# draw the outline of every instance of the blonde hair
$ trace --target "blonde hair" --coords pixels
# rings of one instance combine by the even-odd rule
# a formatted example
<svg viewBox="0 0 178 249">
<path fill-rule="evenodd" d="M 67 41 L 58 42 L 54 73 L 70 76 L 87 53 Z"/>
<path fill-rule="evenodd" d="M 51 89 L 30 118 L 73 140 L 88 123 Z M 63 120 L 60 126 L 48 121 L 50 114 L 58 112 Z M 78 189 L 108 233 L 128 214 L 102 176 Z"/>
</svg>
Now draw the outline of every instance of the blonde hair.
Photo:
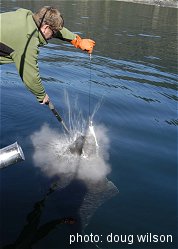
<svg viewBox="0 0 178 249">
<path fill-rule="evenodd" d="M 54 8 L 50 6 L 45 6 L 43 7 L 35 13 L 34 12 L 33 17 L 38 27 L 40 28 L 44 25 L 49 25 L 51 29 L 52 29 L 55 34 L 57 31 L 62 29 L 64 25 L 64 21 L 62 16 L 58 9 Z"/>
</svg>

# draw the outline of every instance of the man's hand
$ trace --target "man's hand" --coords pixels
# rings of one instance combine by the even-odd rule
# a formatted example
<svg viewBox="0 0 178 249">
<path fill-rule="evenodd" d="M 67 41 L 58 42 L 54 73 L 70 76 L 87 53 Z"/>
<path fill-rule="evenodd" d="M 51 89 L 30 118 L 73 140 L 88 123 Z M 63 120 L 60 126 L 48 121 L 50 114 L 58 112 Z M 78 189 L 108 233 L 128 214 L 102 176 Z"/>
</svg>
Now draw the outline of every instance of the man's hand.
<svg viewBox="0 0 178 249">
<path fill-rule="evenodd" d="M 46 94 L 43 100 L 40 104 L 48 104 L 50 100 L 48 95 Z"/>
<path fill-rule="evenodd" d="M 82 39 L 78 34 L 75 39 L 71 41 L 71 45 L 72 43 L 76 48 L 80 48 L 82 50 L 86 51 L 91 54 L 93 50 L 93 48 L 95 45 L 95 41 L 94 41 L 90 39 Z"/>
</svg>

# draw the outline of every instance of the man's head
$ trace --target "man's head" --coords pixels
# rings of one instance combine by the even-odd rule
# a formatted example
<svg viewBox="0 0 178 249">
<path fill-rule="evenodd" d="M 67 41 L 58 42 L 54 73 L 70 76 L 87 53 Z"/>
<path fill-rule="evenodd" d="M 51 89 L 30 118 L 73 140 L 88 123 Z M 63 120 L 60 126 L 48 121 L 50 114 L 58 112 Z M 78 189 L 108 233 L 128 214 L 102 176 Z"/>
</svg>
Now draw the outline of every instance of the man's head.
<svg viewBox="0 0 178 249">
<path fill-rule="evenodd" d="M 57 9 L 49 6 L 45 6 L 35 13 L 34 14 L 33 16 L 39 28 L 47 40 L 53 37 L 57 31 L 62 29 L 64 24 L 64 22 L 63 18 L 60 13 Z"/>
</svg>

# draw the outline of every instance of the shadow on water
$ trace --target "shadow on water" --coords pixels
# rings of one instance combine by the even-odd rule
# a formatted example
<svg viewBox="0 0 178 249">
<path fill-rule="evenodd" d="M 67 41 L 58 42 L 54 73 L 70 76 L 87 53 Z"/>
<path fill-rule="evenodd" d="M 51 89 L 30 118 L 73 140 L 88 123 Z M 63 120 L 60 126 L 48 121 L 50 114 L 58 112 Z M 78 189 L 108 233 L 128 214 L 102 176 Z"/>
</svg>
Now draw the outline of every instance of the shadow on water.
<svg viewBox="0 0 178 249">
<path fill-rule="evenodd" d="M 48 236 L 52 231 L 61 229 L 61 225 L 71 225 L 67 233 L 71 234 L 75 236 L 78 233 L 83 234 L 85 229 L 88 224 L 90 219 L 93 215 L 97 208 L 107 200 L 116 195 L 118 192 L 117 188 L 111 182 L 106 179 L 102 180 L 103 181 L 93 183 L 89 182 L 87 184 L 83 181 L 78 179 L 73 179 L 68 185 L 68 179 L 65 179 L 65 181 L 58 180 L 53 182 L 43 198 L 35 203 L 31 212 L 27 214 L 26 219 L 26 223 L 22 229 L 18 237 L 13 244 L 4 245 L 3 249 L 30 249 L 41 240 Z M 43 224 L 42 217 L 45 212 L 45 206 L 48 210 L 49 215 L 50 212 L 53 217 L 54 212 L 58 217 L 54 219 L 49 216 L 48 214 L 48 219 L 49 221 Z M 58 231 L 60 232 L 61 238 L 66 232 Z M 51 199 L 50 198 L 52 194 L 56 196 Z M 57 211 L 53 211 L 54 207 Z M 65 242 L 69 244 L 69 241 Z M 50 204 L 52 204 L 50 209 Z"/>
<path fill-rule="evenodd" d="M 81 224 L 80 217 L 78 213 L 84 197 L 87 191 L 87 189 L 82 182 L 78 180 L 74 180 L 63 190 L 60 193 L 61 199 L 68 197 L 72 203 L 75 203 L 75 206 L 72 207 L 72 217 L 68 216 L 64 218 L 59 218 L 51 220 L 40 226 L 41 217 L 43 213 L 47 201 L 50 195 L 56 191 L 60 185 L 60 182 L 54 182 L 47 192 L 44 198 L 34 204 L 33 210 L 27 215 L 26 219 L 26 223 L 19 235 L 16 241 L 12 244 L 7 245 L 2 248 L 5 249 L 31 249 L 33 245 L 48 235 L 52 230 L 57 229 L 60 225 L 64 224 L 75 225 L 74 231 L 81 231 Z M 77 193 L 77 203 L 75 197 Z M 74 194 L 74 189 L 75 191 L 76 194 Z"/>
</svg>

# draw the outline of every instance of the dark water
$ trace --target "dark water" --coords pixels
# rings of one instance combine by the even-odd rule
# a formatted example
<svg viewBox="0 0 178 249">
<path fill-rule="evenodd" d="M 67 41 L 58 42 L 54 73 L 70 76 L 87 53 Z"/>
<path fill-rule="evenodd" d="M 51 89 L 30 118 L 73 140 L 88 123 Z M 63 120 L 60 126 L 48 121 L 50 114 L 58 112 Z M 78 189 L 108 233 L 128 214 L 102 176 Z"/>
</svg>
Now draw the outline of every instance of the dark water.
<svg viewBox="0 0 178 249">
<path fill-rule="evenodd" d="M 55 181 L 54 177 L 48 177 L 38 168 L 34 165 L 33 158 L 34 149 L 30 137 L 35 132 L 40 130 L 44 123 L 48 124 L 51 129 L 57 129 L 62 132 L 61 128 L 46 106 L 39 105 L 31 94 L 26 90 L 18 76 L 14 65 L 1 66 L 1 148 L 17 141 L 22 146 L 26 159 L 23 163 L 19 163 L 0 172 L 1 188 L 1 204 L 0 208 L 1 220 L 1 247 L 6 245 L 13 244 L 11 248 L 55 249 L 60 248 L 97 248 L 96 244 L 101 248 L 150 248 L 177 248 L 177 111 L 177 46 L 176 35 L 177 9 L 135 4 L 113 1 L 1 1 L 1 12 L 14 10 L 20 7 L 35 10 L 44 5 L 59 5 L 63 13 L 66 27 L 84 37 L 92 37 L 97 42 L 91 63 L 91 109 L 103 98 L 102 104 L 94 119 L 94 123 L 104 125 L 108 130 L 108 136 L 110 140 L 109 155 L 109 162 L 113 171 L 106 177 L 119 189 L 119 194 L 105 201 L 96 210 L 84 231 L 86 235 L 99 235 L 103 242 L 97 243 L 75 243 L 69 246 L 69 235 L 77 232 L 82 235 L 82 227 L 78 225 L 63 225 L 55 226 L 51 221 L 56 221 L 65 215 L 80 219 L 79 210 L 88 191 L 83 181 L 73 181 L 62 190 L 57 190 L 45 201 L 40 202 L 47 192 L 51 184 Z M 78 96 L 78 101 L 84 116 L 88 116 L 88 94 L 90 75 L 90 64 L 88 55 L 61 41 L 52 40 L 47 46 L 41 49 L 39 60 L 40 71 L 46 90 L 65 119 L 67 108 L 64 102 L 64 89 L 66 89 L 71 100 Z M 139 243 L 135 240 L 137 235 L 146 233 L 154 235 L 172 235 L 173 242 L 151 242 Z M 129 243 L 128 236 L 125 242 L 107 242 L 106 237 L 111 234 L 120 236 L 134 235 L 134 241 Z M 34 241 L 34 231 L 45 225 L 39 232 Z"/>
</svg>

